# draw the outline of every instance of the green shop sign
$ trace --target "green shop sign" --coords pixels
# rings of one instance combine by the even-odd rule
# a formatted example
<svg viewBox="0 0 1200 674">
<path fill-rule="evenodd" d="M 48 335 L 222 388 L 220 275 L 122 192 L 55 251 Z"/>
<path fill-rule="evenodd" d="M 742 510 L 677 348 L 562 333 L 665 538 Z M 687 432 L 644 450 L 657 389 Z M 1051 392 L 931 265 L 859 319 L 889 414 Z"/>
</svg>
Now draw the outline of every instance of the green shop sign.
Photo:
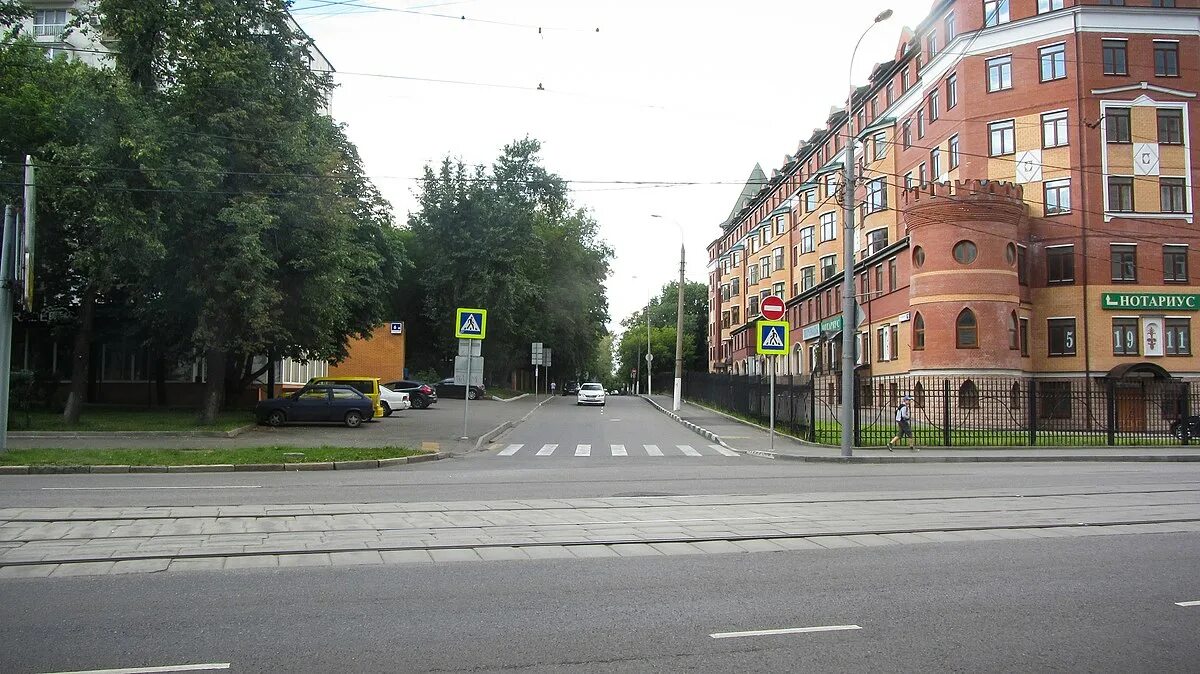
<svg viewBox="0 0 1200 674">
<path fill-rule="evenodd" d="M 1102 309 L 1111 310 L 1174 310 L 1195 311 L 1200 310 L 1200 294 L 1137 293 L 1122 293 L 1110 292 L 1101 294 L 1101 301 Z"/>
<path fill-rule="evenodd" d="M 841 330 L 843 325 L 843 317 L 839 315 L 832 318 L 821 321 L 819 325 L 822 332 L 831 332 Z"/>
</svg>

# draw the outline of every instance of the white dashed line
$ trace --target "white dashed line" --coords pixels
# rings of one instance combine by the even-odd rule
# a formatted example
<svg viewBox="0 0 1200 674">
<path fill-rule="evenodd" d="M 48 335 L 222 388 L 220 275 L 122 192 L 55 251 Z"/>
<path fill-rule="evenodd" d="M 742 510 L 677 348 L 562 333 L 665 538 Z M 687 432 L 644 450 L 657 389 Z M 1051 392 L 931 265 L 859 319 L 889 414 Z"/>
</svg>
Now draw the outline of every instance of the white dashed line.
<svg viewBox="0 0 1200 674">
<path fill-rule="evenodd" d="M 613 444 L 615 445 L 611 445 L 611 452 L 612 456 L 627 456 L 627 452 L 624 445 Z"/>
<path fill-rule="evenodd" d="M 511 444 L 499 453 L 500 456 L 510 456 L 514 454 L 520 450 L 523 446 L 523 444 Z"/>
<path fill-rule="evenodd" d="M 579 444 L 576 449 L 575 456 L 590 456 L 591 450 L 591 444 Z"/>
<path fill-rule="evenodd" d="M 94 670 L 76 670 L 68 672 L 58 672 L 53 674 L 147 674 L 177 672 L 226 670 L 230 668 L 230 663 L 204 663 L 200 664 L 190 664 L 159 666 L 122 668 Z"/>
<path fill-rule="evenodd" d="M 1182 602 L 1176 602 L 1177 606 L 1185 607 L 1200 606 L 1200 601 L 1186 601 Z"/>
<path fill-rule="evenodd" d="M 210 485 L 208 486 L 139 486 L 117 487 L 42 487 L 41 490 L 76 490 L 80 491 L 89 490 L 148 490 L 171 489 L 243 489 L 262 488 L 261 485 Z"/>
<path fill-rule="evenodd" d="M 833 631 L 856 630 L 863 629 L 857 625 L 833 625 L 831 626 L 824 626 L 793 628 L 746 631 L 740 632 L 729 632 L 709 634 L 711 638 L 718 639 L 789 634 Z"/>
<path fill-rule="evenodd" d="M 558 446 L 557 444 L 546 444 L 535 454 L 538 456 L 547 456 L 552 455 L 555 450 Z"/>
<path fill-rule="evenodd" d="M 730 450 L 720 445 L 714 444 L 709 444 L 708 447 L 726 456 L 738 456 L 737 452 Z"/>
<path fill-rule="evenodd" d="M 682 453 L 688 456 L 701 456 L 700 452 L 696 450 L 692 447 L 687 445 L 676 445 Z"/>
</svg>

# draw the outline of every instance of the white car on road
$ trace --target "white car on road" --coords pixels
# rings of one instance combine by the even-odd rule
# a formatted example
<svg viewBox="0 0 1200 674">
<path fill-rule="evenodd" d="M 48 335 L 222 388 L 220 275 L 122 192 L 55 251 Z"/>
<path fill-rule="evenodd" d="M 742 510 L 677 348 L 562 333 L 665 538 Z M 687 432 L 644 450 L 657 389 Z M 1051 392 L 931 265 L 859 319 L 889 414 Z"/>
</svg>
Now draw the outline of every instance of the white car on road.
<svg viewBox="0 0 1200 674">
<path fill-rule="evenodd" d="M 593 404 L 603 406 L 605 405 L 605 390 L 601 383 L 585 383 L 580 386 L 577 396 L 577 405 Z"/>
<path fill-rule="evenodd" d="M 411 402 L 409 393 L 394 391 L 384 386 L 380 385 L 380 404 L 383 408 L 385 417 L 390 416 L 393 411 L 399 411 L 406 410 L 411 408 Z"/>
</svg>

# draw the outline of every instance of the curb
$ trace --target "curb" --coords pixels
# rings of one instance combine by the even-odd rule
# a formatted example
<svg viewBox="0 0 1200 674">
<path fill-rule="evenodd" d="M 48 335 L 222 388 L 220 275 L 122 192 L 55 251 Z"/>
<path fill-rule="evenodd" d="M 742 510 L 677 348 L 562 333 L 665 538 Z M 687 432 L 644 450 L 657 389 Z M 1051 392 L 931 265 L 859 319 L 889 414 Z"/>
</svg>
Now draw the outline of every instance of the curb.
<svg viewBox="0 0 1200 674">
<path fill-rule="evenodd" d="M 929 463 L 1008 463 L 1047 462 L 1200 462 L 1200 455 L 1113 455 L 1109 456 L 1095 455 L 1049 455 L 1019 456 L 1015 455 L 993 456 L 856 456 L 851 457 L 795 455 L 777 453 L 764 450 L 748 450 L 743 453 L 769 459 L 817 463 L 870 464 L 887 464 L 902 463 L 906 464 Z"/>
<path fill-rule="evenodd" d="M 166 438 L 204 437 L 219 438 L 233 438 L 256 428 L 257 424 L 252 423 L 224 431 L 51 431 L 9 431 L 8 438 L 54 439 L 91 438 L 119 438 L 123 437 L 150 438 L 160 437 Z"/>
<path fill-rule="evenodd" d="M 554 399 L 554 396 L 549 396 L 539 403 L 519 420 L 515 421 L 506 421 L 495 428 L 480 436 L 477 440 L 472 451 L 480 451 L 483 445 L 490 442 L 508 430 L 524 422 L 536 411 L 542 406 Z"/>
<path fill-rule="evenodd" d="M 527 397 L 532 394 L 527 393 L 523 393 L 519 395 L 508 399 L 495 397 L 496 396 L 490 396 L 490 399 L 494 400 L 499 402 L 506 403 L 518 400 Z"/>
<path fill-rule="evenodd" d="M 372 469 L 447 459 L 449 453 L 438 453 L 373 460 L 272 464 L 210 464 L 167 466 L 161 465 L 86 465 L 78 466 L 60 465 L 0 466 L 0 475 L 83 474 L 125 474 L 158 473 L 184 474 L 191 473 L 246 472 L 291 471 L 348 470 Z"/>
<path fill-rule="evenodd" d="M 726 443 L 716 434 L 696 424 L 685 420 L 677 414 L 663 407 L 647 396 L 640 396 L 660 411 L 681 424 L 700 435 L 728 449 L 745 453 L 741 450 L 731 447 Z"/>
</svg>

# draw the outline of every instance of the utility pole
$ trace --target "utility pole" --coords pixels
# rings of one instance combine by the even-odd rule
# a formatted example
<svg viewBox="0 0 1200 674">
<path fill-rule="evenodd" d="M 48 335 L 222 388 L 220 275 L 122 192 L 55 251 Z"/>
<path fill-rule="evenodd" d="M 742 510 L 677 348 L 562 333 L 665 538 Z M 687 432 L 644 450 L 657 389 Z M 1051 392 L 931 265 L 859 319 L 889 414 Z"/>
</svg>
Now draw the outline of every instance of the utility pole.
<svg viewBox="0 0 1200 674">
<path fill-rule="evenodd" d="M 685 247 L 681 241 L 680 254 L 680 263 L 679 282 L 677 296 L 677 319 L 675 365 L 673 399 L 673 411 L 679 412 L 681 406 L 681 397 L 683 362 L 682 348 L 683 342 L 683 327 L 685 268 Z"/>
<path fill-rule="evenodd" d="M 15 262 L 17 255 L 21 254 L 16 244 L 17 222 L 15 209 L 10 205 L 5 205 L 2 240 L 0 247 L 0 451 L 5 451 L 7 447 L 8 414 L 10 397 L 11 345 L 12 341 L 15 285 Z"/>
</svg>

